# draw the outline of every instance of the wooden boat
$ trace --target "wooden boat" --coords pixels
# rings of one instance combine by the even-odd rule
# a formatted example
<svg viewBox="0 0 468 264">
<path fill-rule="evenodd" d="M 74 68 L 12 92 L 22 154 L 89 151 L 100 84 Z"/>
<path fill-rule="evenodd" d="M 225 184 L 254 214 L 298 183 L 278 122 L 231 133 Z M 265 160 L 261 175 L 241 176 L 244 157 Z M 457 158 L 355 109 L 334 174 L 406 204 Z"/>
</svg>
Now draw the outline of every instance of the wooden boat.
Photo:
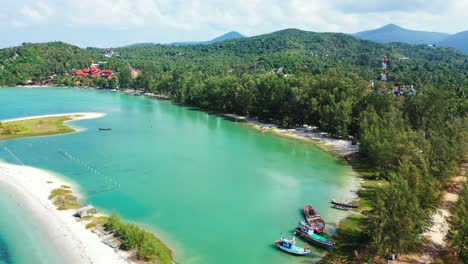
<svg viewBox="0 0 468 264">
<path fill-rule="evenodd" d="M 343 206 L 335 204 L 332 204 L 332 208 L 336 208 L 335 209 L 348 211 L 348 210 L 352 208 L 344 206 Z"/>
<path fill-rule="evenodd" d="M 321 234 L 324 232 L 325 228 L 325 222 L 321 217 L 315 210 L 311 205 L 305 205 L 304 208 L 304 215 L 307 222 L 310 226 L 317 234 Z"/>
<path fill-rule="evenodd" d="M 336 199 L 331 200 L 331 202 L 332 204 L 341 206 L 351 208 L 357 208 L 361 205 L 350 204 L 352 203 L 340 202 L 334 200 Z"/>
<path fill-rule="evenodd" d="M 335 243 L 329 240 L 325 237 L 319 235 L 314 232 L 314 230 L 307 227 L 300 223 L 296 228 L 294 234 L 297 235 L 305 240 L 312 245 L 320 247 L 328 250 L 332 250 L 334 248 L 335 244 Z"/>
<path fill-rule="evenodd" d="M 293 240 L 288 240 L 281 236 L 280 240 L 275 240 L 275 245 L 280 249 L 288 253 L 298 256 L 306 256 L 310 255 L 311 251 L 309 248 L 296 247 L 295 242 L 295 238 L 291 239 Z"/>
<path fill-rule="evenodd" d="M 97 128 L 102 131 L 106 131 L 113 130 L 111 128 Z"/>
</svg>

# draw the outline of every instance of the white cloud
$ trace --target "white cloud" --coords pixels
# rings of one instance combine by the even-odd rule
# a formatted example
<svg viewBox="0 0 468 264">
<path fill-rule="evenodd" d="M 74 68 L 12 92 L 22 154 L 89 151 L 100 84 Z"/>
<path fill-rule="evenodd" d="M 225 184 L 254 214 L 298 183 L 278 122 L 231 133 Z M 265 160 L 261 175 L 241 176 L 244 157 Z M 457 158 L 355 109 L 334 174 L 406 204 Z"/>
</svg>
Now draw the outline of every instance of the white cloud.
<svg viewBox="0 0 468 264">
<path fill-rule="evenodd" d="M 24 5 L 20 10 L 20 14 L 24 16 L 25 20 L 24 22 L 16 20 L 13 20 L 13 25 L 19 26 L 23 26 L 29 22 L 34 24 L 39 23 L 43 23 L 47 22 L 49 18 L 55 14 L 55 10 L 44 3 L 44 2 L 40 1 L 33 5 Z"/>
<path fill-rule="evenodd" d="M 287 28 L 296 28 L 320 32 L 344 32 L 349 33 L 379 27 L 389 23 L 394 23 L 406 28 L 454 33 L 468 28 L 468 0 L 361 0 L 237 0 L 98 0 L 18 0 L 4 2 L 0 13 L 1 23 L 23 28 L 28 28 L 32 31 L 42 25 L 49 24 L 73 35 L 79 35 L 82 39 L 92 30 L 102 32 L 102 37 L 109 41 L 115 38 L 129 42 L 140 41 L 166 42 L 192 40 L 206 40 L 231 30 L 235 30 L 247 35 L 257 35 Z M 114 33 L 119 30 L 119 37 Z M 42 32 L 48 34 L 47 29 Z M 100 41 L 96 37 L 94 42 Z"/>
</svg>

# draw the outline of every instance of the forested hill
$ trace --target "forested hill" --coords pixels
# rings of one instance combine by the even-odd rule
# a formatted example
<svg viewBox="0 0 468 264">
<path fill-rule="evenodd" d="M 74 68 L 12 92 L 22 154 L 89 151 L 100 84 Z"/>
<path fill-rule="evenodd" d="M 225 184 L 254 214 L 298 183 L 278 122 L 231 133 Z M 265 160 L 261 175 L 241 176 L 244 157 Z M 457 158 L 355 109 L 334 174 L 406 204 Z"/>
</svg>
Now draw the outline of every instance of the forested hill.
<svg viewBox="0 0 468 264">
<path fill-rule="evenodd" d="M 410 82 L 424 84 L 448 79 L 452 82 L 458 82 L 464 78 L 468 69 L 468 56 L 459 52 L 450 49 L 420 45 L 416 46 L 402 43 L 380 44 L 359 39 L 345 34 L 308 32 L 295 29 L 288 29 L 269 34 L 246 38 L 226 41 L 216 44 L 201 46 L 171 47 L 161 45 L 148 47 L 132 47 L 117 49 L 121 57 L 137 67 L 142 68 L 150 66 L 162 71 L 166 69 L 175 67 L 190 68 L 195 71 L 223 73 L 230 71 L 234 74 L 247 73 L 258 73 L 274 70 L 284 66 L 284 73 L 294 73 L 298 71 L 304 71 L 316 74 L 324 73 L 332 69 L 352 73 L 356 73 L 366 80 L 376 79 L 380 73 L 383 56 L 387 54 L 390 59 L 390 65 L 389 78 L 398 82 Z"/>
<path fill-rule="evenodd" d="M 208 45 L 186 46 L 180 47 L 161 45 L 142 47 L 128 47 L 113 49 L 119 55 L 112 58 L 105 58 L 102 54 L 105 50 L 91 48 L 83 49 L 60 42 L 40 44 L 29 44 L 0 50 L 0 85 L 14 85 L 24 82 L 25 78 L 42 79 L 54 72 L 62 74 L 88 66 L 90 61 L 109 61 L 109 65 L 118 68 L 123 65 L 143 69 L 154 75 L 176 68 L 209 74 L 255 74 L 277 70 L 283 66 L 283 73 L 309 72 L 313 74 L 322 74 L 331 70 L 357 74 L 366 80 L 374 80 L 379 76 L 383 55 L 387 54 L 390 60 L 389 77 L 391 81 L 413 83 L 421 85 L 428 84 L 436 84 L 444 82 L 459 83 L 465 79 L 468 71 L 468 56 L 456 51 L 445 48 L 409 45 L 400 43 L 396 44 L 380 44 L 358 39 L 349 35 L 336 33 L 319 33 L 303 31 L 295 29 L 288 29 L 269 34 L 225 41 Z"/>
<path fill-rule="evenodd" d="M 0 86 L 13 86 L 17 84 L 22 84 L 29 78 L 33 78 L 33 80 L 44 80 L 54 73 L 59 75 L 68 74 L 74 69 L 89 67 L 91 61 L 95 61 L 103 60 L 103 56 L 93 53 L 81 48 L 61 42 L 52 42 L 37 44 L 26 43 L 17 47 L 0 49 Z"/>
</svg>

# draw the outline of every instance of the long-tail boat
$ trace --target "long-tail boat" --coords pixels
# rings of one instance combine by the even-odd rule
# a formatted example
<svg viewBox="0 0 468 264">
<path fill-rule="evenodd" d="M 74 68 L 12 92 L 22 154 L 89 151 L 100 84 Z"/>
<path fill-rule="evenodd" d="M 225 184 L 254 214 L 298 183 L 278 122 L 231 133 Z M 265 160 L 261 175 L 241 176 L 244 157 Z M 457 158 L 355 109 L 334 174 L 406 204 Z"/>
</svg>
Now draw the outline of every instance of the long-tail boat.
<svg viewBox="0 0 468 264">
<path fill-rule="evenodd" d="M 282 234 L 280 240 L 275 240 L 275 245 L 280 249 L 288 253 L 299 256 L 306 256 L 310 255 L 311 251 L 309 248 L 296 247 L 295 242 L 295 238 L 294 236 L 292 240 L 288 240 L 283 237 L 283 235 Z"/>
<path fill-rule="evenodd" d="M 334 198 L 332 201 L 331 199 L 331 202 L 332 204 L 341 206 L 351 208 L 358 208 L 360 205 L 353 204 L 349 203 L 336 201 Z"/>
<path fill-rule="evenodd" d="M 335 245 L 336 244 L 325 237 L 324 237 L 315 233 L 314 230 L 307 227 L 300 223 L 296 228 L 294 234 L 297 235 L 305 240 L 309 243 L 316 246 L 329 250 L 333 249 Z"/>
<path fill-rule="evenodd" d="M 343 206 L 335 204 L 332 204 L 332 208 L 336 208 L 335 209 L 348 211 L 348 210 L 352 208 L 344 206 Z"/>
<path fill-rule="evenodd" d="M 307 222 L 314 231 L 318 234 L 322 234 L 324 232 L 325 228 L 325 222 L 322 218 L 311 205 L 305 205 L 304 208 L 304 215 Z"/>
</svg>

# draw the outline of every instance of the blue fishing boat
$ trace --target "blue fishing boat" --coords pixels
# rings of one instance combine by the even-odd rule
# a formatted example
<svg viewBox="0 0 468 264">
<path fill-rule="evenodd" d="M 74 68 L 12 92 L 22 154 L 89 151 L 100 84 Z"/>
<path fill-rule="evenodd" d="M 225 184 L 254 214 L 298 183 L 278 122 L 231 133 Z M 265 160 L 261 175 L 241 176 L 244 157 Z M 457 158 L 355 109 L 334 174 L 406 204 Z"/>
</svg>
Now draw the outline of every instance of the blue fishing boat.
<svg viewBox="0 0 468 264">
<path fill-rule="evenodd" d="M 283 235 L 282 234 L 280 240 L 275 240 L 275 245 L 280 249 L 288 253 L 299 256 L 306 256 L 310 255 L 311 251 L 309 248 L 296 247 L 295 242 L 295 238 L 294 236 L 292 240 L 288 240 L 283 237 Z"/>
<path fill-rule="evenodd" d="M 309 243 L 316 246 L 329 250 L 333 249 L 335 245 L 336 244 L 325 237 L 324 237 L 315 233 L 314 230 L 309 228 L 309 226 L 302 222 L 303 223 L 300 222 L 298 226 L 297 225 L 296 230 L 294 234 L 299 236 L 300 237 L 301 237 Z"/>
</svg>

